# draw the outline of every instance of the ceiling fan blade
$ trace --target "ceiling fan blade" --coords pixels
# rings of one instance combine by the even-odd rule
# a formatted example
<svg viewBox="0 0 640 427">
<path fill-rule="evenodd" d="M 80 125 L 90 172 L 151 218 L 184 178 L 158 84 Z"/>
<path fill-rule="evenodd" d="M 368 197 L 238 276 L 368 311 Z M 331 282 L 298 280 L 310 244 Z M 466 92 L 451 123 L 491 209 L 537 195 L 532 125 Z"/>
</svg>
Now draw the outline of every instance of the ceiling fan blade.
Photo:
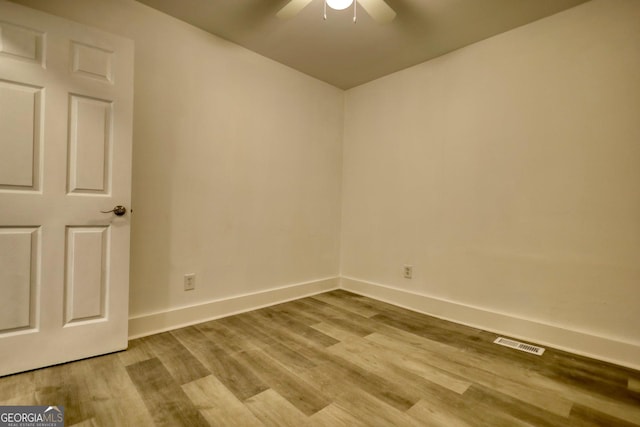
<svg viewBox="0 0 640 427">
<path fill-rule="evenodd" d="M 395 18 L 396 12 L 383 0 L 358 0 L 358 2 L 375 21 L 382 23 L 390 22 Z"/>
<path fill-rule="evenodd" d="M 286 19 L 291 18 L 298 14 L 301 10 L 307 6 L 313 0 L 292 0 L 276 13 L 277 18 Z"/>
</svg>

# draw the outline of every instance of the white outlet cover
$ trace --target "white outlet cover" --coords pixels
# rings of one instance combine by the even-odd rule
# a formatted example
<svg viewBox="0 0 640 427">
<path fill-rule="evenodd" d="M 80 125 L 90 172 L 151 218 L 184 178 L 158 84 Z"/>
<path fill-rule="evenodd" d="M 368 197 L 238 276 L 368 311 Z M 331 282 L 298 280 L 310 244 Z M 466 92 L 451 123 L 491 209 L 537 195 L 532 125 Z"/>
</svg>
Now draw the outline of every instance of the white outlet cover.
<svg viewBox="0 0 640 427">
<path fill-rule="evenodd" d="M 413 266 L 411 265 L 404 265 L 403 268 L 403 277 L 409 279 L 411 279 L 413 274 Z"/>
<path fill-rule="evenodd" d="M 194 272 L 189 274 L 185 274 L 184 277 L 184 289 L 185 291 L 190 290 L 194 290 L 195 288 L 195 281 L 196 277 Z"/>
</svg>

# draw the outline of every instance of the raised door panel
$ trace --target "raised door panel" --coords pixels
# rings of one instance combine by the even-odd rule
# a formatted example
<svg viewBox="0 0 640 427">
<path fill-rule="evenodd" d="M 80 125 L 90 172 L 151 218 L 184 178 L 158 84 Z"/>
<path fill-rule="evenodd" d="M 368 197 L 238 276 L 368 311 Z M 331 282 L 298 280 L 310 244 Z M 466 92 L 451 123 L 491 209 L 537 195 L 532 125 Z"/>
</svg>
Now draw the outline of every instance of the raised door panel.
<svg viewBox="0 0 640 427">
<path fill-rule="evenodd" d="M 114 52 L 99 47 L 93 46 L 78 42 L 72 42 L 72 71 L 76 74 L 110 83 L 113 83 L 113 63 Z"/>
<path fill-rule="evenodd" d="M 0 334 L 35 327 L 36 303 L 36 297 L 39 273 L 39 227 L 0 227 L 0 281 L 0 291 L 2 295 L 0 299 Z"/>
<path fill-rule="evenodd" d="M 0 133 L 2 140 L 0 147 L 0 189 L 17 190 L 38 190 L 41 171 L 40 155 L 42 138 L 41 134 L 42 126 L 42 88 L 35 87 L 19 83 L 0 80 Z"/>
<path fill-rule="evenodd" d="M 44 66 L 45 62 L 45 48 L 44 50 L 45 37 L 43 32 L 12 23 L 0 21 L 0 56 L 4 56 L 29 62 L 34 62 Z"/>
<path fill-rule="evenodd" d="M 107 100 L 95 99 L 77 95 L 71 95 L 70 100 L 68 182 L 69 192 L 76 193 L 99 193 L 108 194 L 110 190 L 112 140 L 112 103 Z"/>
<path fill-rule="evenodd" d="M 65 301 L 65 324 L 71 324 L 82 321 L 104 319 L 106 311 L 106 298 L 109 264 L 109 227 L 99 226 L 95 227 L 67 227 L 66 238 Z"/>
</svg>

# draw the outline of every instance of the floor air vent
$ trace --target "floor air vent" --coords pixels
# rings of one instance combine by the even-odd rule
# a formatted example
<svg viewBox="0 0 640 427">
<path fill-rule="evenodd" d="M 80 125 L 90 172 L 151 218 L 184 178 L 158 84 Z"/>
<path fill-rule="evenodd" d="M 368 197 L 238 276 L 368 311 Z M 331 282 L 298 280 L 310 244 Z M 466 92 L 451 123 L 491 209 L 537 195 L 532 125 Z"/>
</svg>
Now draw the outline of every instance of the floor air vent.
<svg viewBox="0 0 640 427">
<path fill-rule="evenodd" d="M 544 353 L 545 349 L 541 347 L 516 341 L 502 337 L 498 337 L 494 342 L 495 343 L 504 346 L 512 348 L 529 353 L 538 355 L 542 355 Z"/>
</svg>

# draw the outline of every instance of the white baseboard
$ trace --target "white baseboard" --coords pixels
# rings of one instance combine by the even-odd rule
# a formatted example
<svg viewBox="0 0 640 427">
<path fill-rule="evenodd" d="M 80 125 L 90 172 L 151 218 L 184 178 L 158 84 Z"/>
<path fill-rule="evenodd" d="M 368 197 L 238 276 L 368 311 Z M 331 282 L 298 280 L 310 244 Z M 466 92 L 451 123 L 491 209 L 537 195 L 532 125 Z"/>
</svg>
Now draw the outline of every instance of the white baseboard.
<svg viewBox="0 0 640 427">
<path fill-rule="evenodd" d="M 457 323 L 489 331 L 517 339 L 574 353 L 638 370 L 640 370 L 640 344 L 622 341 L 585 332 L 548 324 L 457 302 L 440 299 L 350 277 L 333 277 L 208 302 L 161 312 L 133 317 L 129 319 L 129 339 L 133 339 L 269 306 L 325 292 L 339 288 L 415 311 Z"/>
<path fill-rule="evenodd" d="M 252 310 L 301 298 L 339 288 L 339 277 L 332 277 L 268 290 L 264 291 L 211 301 L 195 305 L 174 309 L 167 311 L 133 317 L 129 319 L 129 339 L 133 339 L 183 327 Z"/>
<path fill-rule="evenodd" d="M 557 325 L 552 325 L 533 320 L 518 317 L 456 302 L 440 299 L 350 277 L 341 277 L 339 286 L 345 290 L 415 311 L 457 323 L 489 331 L 503 335 L 608 362 L 638 370 L 640 370 L 640 344 L 622 341 L 585 332 L 568 329 Z"/>
</svg>

